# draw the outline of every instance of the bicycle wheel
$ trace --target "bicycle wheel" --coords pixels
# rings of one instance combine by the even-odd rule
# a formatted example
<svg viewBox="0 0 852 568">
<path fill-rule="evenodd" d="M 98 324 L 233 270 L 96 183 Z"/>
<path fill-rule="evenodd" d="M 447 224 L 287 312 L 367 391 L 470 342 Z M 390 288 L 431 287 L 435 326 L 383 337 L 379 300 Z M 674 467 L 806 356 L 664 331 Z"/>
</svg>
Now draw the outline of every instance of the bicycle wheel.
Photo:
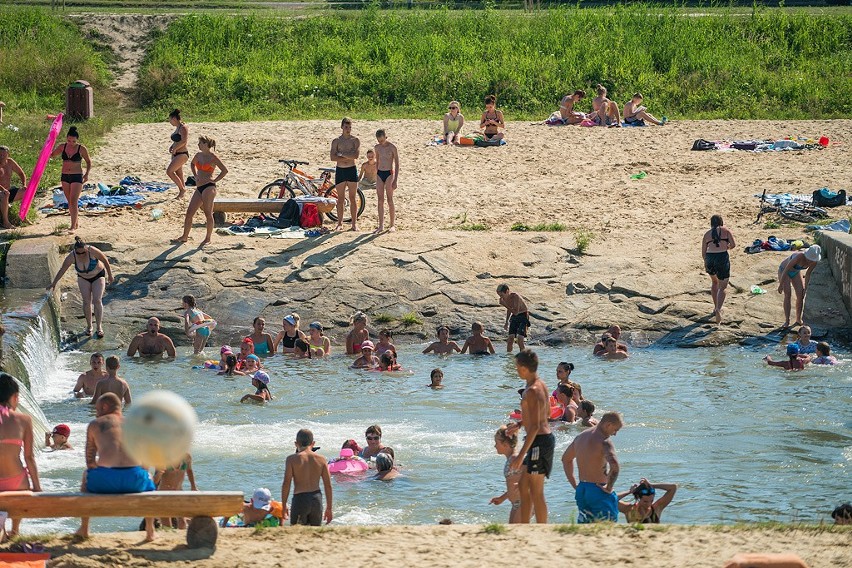
<svg viewBox="0 0 852 568">
<path fill-rule="evenodd" d="M 261 189 L 258 195 L 258 198 L 263 199 L 287 199 L 295 197 L 294 191 L 282 181 L 276 180 L 276 181 L 268 184 Z"/>
<path fill-rule="evenodd" d="M 356 217 L 360 217 L 362 215 L 365 208 L 365 198 L 364 194 L 360 188 L 356 188 L 356 196 L 357 208 Z M 331 187 L 323 196 L 327 198 L 337 199 L 337 192 L 335 187 Z M 327 213 L 328 217 L 333 221 L 338 221 L 336 210 L 331 212 Z M 346 212 L 350 211 L 349 199 L 346 195 L 344 202 L 344 211 Z M 349 216 L 344 218 L 342 222 L 351 222 L 351 213 Z"/>
<path fill-rule="evenodd" d="M 806 207 L 800 207 L 787 206 L 779 208 L 779 213 L 786 218 L 797 222 L 806 223 L 814 223 L 819 217 L 816 213 L 810 210 Z"/>
</svg>

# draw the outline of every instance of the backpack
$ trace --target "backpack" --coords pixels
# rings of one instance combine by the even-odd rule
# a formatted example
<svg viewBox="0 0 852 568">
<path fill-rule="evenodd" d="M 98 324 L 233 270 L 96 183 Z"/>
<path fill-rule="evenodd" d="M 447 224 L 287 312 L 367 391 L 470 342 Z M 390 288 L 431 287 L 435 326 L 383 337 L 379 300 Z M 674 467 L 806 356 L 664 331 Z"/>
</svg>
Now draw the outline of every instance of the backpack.
<svg viewBox="0 0 852 568">
<path fill-rule="evenodd" d="M 300 222 L 300 215 L 301 211 L 298 202 L 292 199 L 288 199 L 283 205 L 278 217 L 277 225 L 279 228 L 286 229 L 292 226 L 299 226 Z"/>
<path fill-rule="evenodd" d="M 695 140 L 692 149 L 694 151 L 699 151 L 716 150 L 716 144 L 710 141 L 702 139 L 697 139 L 699 140 Z"/>
<path fill-rule="evenodd" d="M 299 226 L 305 229 L 321 226 L 322 224 L 316 204 L 312 203 L 305 203 L 302 207 L 299 223 Z"/>
<path fill-rule="evenodd" d="M 836 207 L 845 205 L 847 200 L 846 194 L 845 190 L 840 190 L 836 193 L 825 188 L 813 191 L 813 205 L 820 207 Z"/>
</svg>

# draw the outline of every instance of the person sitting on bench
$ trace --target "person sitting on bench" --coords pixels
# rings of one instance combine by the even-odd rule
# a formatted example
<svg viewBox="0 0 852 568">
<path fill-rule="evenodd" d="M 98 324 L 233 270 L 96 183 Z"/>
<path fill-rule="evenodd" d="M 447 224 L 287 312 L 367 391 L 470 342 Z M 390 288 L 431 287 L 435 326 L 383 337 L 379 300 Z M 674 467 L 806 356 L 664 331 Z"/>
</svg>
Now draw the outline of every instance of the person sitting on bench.
<svg viewBox="0 0 852 568">
<path fill-rule="evenodd" d="M 96 404 L 97 418 L 89 423 L 87 429 L 85 451 L 87 469 L 83 475 L 81 491 L 90 493 L 107 494 L 140 493 L 156 490 L 148 471 L 127 454 L 122 444 L 122 426 L 123 420 L 121 400 L 113 393 L 106 393 L 99 397 Z M 146 541 L 150 543 L 154 538 L 154 518 L 145 518 Z M 80 529 L 76 532 L 80 537 L 89 538 L 89 518 L 82 518 Z"/>
</svg>

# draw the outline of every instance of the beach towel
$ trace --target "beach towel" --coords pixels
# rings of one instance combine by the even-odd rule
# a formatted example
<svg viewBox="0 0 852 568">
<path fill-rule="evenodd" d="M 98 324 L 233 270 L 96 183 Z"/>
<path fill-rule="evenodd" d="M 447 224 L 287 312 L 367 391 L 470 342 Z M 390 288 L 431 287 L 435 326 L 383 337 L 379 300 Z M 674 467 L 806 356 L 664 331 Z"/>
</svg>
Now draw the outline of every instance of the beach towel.
<svg viewBox="0 0 852 568">
<path fill-rule="evenodd" d="M 562 118 L 559 111 L 556 111 L 549 116 L 543 123 L 549 126 L 561 126 L 567 124 L 566 120 Z"/>
<path fill-rule="evenodd" d="M 111 195 L 89 194 L 81 195 L 78 201 L 78 208 L 102 207 L 105 208 L 131 206 L 145 201 L 145 197 L 131 192 L 124 195 Z M 53 194 L 53 200 L 54 208 L 59 209 L 68 209 L 68 203 L 64 193 L 60 191 Z"/>
<path fill-rule="evenodd" d="M 848 219 L 842 219 L 827 225 L 810 225 L 806 226 L 806 230 L 825 231 L 835 231 L 848 234 L 852 228 Z"/>
<path fill-rule="evenodd" d="M 174 183 L 168 183 L 153 181 L 143 181 L 139 178 L 135 176 L 127 176 L 120 181 L 119 181 L 118 185 L 136 191 L 163 192 L 169 189 L 176 187 Z"/>
<path fill-rule="evenodd" d="M 812 200 L 812 196 L 801 194 L 791 194 L 787 193 L 781 194 L 775 194 L 767 193 L 765 196 L 765 201 L 770 204 L 777 206 L 788 205 L 799 202 L 807 203 L 811 203 Z M 754 194 L 754 197 L 763 198 L 763 194 Z"/>
<path fill-rule="evenodd" d="M 628 122 L 622 122 L 622 126 L 625 127 L 644 127 L 646 126 L 643 120 L 636 120 L 638 121 Z"/>
</svg>

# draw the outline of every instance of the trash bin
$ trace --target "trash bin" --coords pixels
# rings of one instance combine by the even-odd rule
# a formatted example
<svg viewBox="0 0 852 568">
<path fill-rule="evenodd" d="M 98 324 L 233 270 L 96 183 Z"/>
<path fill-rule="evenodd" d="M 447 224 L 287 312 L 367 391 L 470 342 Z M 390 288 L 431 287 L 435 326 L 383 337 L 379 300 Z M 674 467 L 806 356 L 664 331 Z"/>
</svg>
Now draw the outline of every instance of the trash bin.
<svg viewBox="0 0 852 568">
<path fill-rule="evenodd" d="M 77 80 L 68 87 L 66 95 L 66 117 L 76 119 L 90 119 L 93 115 L 93 90 L 91 86 L 87 81 L 81 80 Z"/>
</svg>

